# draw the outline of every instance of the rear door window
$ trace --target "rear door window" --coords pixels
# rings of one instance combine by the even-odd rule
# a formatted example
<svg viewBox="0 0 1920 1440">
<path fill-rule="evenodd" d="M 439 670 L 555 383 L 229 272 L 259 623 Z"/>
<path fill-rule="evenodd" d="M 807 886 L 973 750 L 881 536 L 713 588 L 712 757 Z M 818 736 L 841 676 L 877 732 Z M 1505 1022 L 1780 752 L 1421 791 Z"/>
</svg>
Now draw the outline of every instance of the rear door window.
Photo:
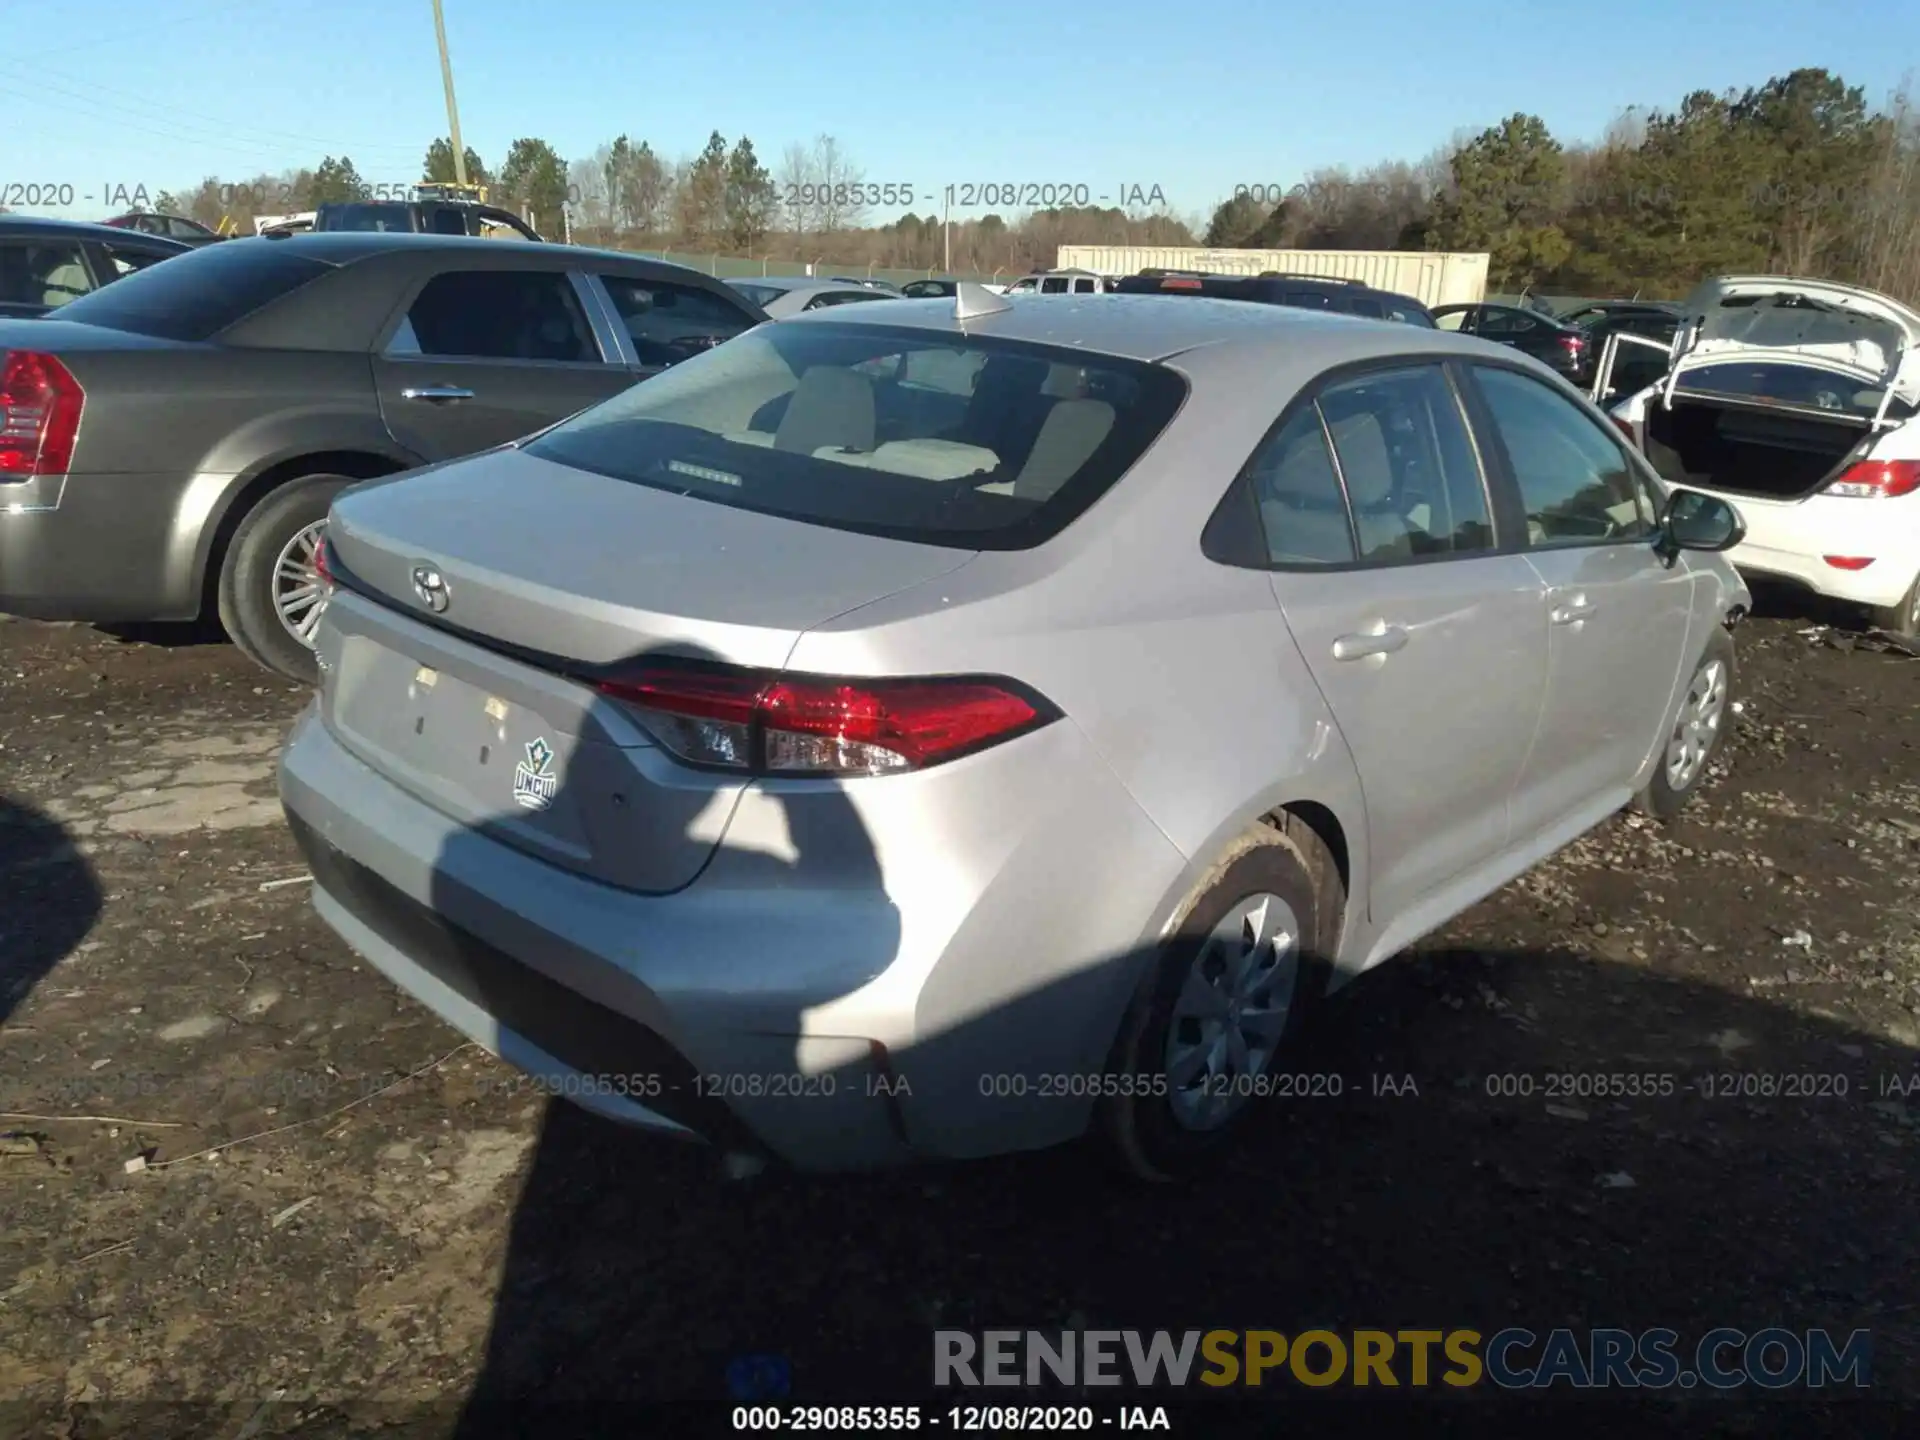
<svg viewBox="0 0 1920 1440">
<path fill-rule="evenodd" d="M 0 241 L 0 303 L 33 307 L 64 308 L 95 289 L 79 241 L 59 241 L 24 243 L 14 240 Z"/>
<path fill-rule="evenodd" d="M 1540 331 L 1542 327 L 1536 319 L 1519 311 L 1507 309 L 1490 308 L 1482 312 L 1477 333 L 1487 339 L 1498 341 L 1513 341 Z"/>
<path fill-rule="evenodd" d="M 1042 293 L 1066 293 L 1068 289 L 1068 280 L 1064 277 L 1044 277 L 1040 283 L 1040 289 Z"/>
<path fill-rule="evenodd" d="M 749 310 L 712 291 L 667 281 L 603 274 L 599 277 L 605 286 L 620 321 L 631 338 L 640 364 L 651 367 L 672 365 L 726 341 L 760 323 Z"/>
<path fill-rule="evenodd" d="M 335 267 L 272 244 L 256 246 L 223 242 L 180 253 L 164 264 L 149 265 L 73 302 L 62 318 L 124 331 L 187 342 L 206 341 L 261 308 L 329 274 Z"/>
<path fill-rule="evenodd" d="M 1338 461 L 1352 511 L 1362 561 L 1385 562 L 1489 551 L 1494 544 L 1487 493 L 1470 434 L 1451 385 L 1438 363 L 1370 373 L 1327 388 L 1318 403 Z"/>
<path fill-rule="evenodd" d="M 602 364 L 603 357 L 568 274 L 555 271 L 450 271 L 428 281 L 410 307 L 403 330 L 389 348 L 392 353 L 415 353 L 434 357 Z"/>
</svg>

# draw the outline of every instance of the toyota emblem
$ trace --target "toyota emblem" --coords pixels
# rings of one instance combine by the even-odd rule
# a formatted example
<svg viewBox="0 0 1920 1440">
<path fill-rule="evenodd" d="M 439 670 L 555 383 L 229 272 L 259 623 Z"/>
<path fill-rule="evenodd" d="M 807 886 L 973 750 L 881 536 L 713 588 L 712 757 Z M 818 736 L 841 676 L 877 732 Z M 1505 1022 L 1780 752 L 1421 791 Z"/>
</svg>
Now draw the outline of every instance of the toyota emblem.
<svg viewBox="0 0 1920 1440">
<path fill-rule="evenodd" d="M 448 608 L 449 596 L 447 585 L 438 570 L 428 564 L 415 565 L 412 573 L 413 589 L 420 602 L 435 613 L 442 613 Z"/>
</svg>

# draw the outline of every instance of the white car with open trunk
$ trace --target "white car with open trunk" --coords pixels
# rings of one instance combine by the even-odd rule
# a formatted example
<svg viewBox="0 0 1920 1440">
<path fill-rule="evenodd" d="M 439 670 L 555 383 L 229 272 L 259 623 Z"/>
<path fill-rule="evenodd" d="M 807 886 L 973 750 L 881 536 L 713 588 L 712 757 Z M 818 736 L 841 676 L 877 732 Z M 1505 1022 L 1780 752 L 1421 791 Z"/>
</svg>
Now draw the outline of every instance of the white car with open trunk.
<svg viewBox="0 0 1920 1440">
<path fill-rule="evenodd" d="M 1670 486 L 1702 490 L 1734 503 L 1746 525 L 1745 538 L 1728 556 L 1752 576 L 1779 580 L 1870 609 L 1877 626 L 1905 636 L 1920 634 L 1920 329 L 1920 313 L 1887 296 L 1855 286 L 1779 276 L 1728 276 L 1705 281 L 1691 295 L 1663 377 L 1614 405 L 1612 413 Z M 1604 394 L 1605 372 L 1625 345 L 1669 347 L 1634 336 L 1619 336 L 1602 355 L 1595 389 Z"/>
</svg>

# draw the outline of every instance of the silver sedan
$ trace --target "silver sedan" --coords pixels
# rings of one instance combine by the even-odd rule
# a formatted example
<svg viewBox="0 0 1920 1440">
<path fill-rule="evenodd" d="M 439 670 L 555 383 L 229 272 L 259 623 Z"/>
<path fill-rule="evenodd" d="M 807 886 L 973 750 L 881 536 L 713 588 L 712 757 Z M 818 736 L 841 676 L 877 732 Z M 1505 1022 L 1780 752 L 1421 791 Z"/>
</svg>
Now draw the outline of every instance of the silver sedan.
<svg viewBox="0 0 1920 1440">
<path fill-rule="evenodd" d="M 823 280 L 801 277 L 756 277 L 751 279 L 728 279 L 725 283 L 763 310 L 770 318 L 779 319 L 817 309 L 857 302 L 899 299 L 898 293 L 848 280 Z"/>
<path fill-rule="evenodd" d="M 1319 1001 L 1630 803 L 1667 818 L 1704 782 L 1731 715 L 1732 629 L 1750 598 L 1721 553 L 1742 531 L 1727 503 L 1683 490 L 1661 505 L 1654 476 L 1603 415 L 1533 359 L 1477 339 L 1302 310 L 1152 295 L 1018 299 L 962 285 L 956 298 L 858 306 L 757 328 L 514 446 L 344 492 L 330 514 L 320 692 L 283 753 L 281 791 L 324 918 L 369 962 L 454 1026 L 586 1107 L 641 1128 L 826 1170 L 1040 1147 L 1098 1130 L 1141 1175 L 1166 1178 L 1206 1162 L 1279 1085 Z"/>
</svg>

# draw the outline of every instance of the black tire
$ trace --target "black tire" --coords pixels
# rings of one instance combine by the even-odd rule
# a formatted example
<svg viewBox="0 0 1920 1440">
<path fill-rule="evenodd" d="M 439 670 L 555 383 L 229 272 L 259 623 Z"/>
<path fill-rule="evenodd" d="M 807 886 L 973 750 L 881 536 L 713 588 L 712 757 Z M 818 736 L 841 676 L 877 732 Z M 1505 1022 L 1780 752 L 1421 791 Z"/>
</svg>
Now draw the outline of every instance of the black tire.
<svg viewBox="0 0 1920 1440">
<path fill-rule="evenodd" d="M 1725 742 L 1732 716 L 1737 677 L 1735 647 L 1731 636 L 1724 628 L 1716 628 L 1690 674 L 1673 730 L 1661 738 L 1660 755 L 1652 778 L 1634 801 L 1636 810 L 1664 823 L 1674 819 L 1703 784 L 1713 761 Z M 1723 664 L 1725 692 L 1719 720 L 1704 757 L 1684 786 L 1676 787 L 1668 775 L 1668 748 L 1683 722 L 1688 698 L 1709 667 L 1716 663 Z"/>
<path fill-rule="evenodd" d="M 1137 1177 L 1154 1181 L 1178 1180 L 1204 1172 L 1229 1148 L 1261 1101 L 1249 1095 L 1217 1129 L 1195 1130 L 1177 1116 L 1165 1059 L 1176 1001 L 1210 933 L 1241 901 L 1264 892 L 1281 897 L 1292 909 L 1299 927 L 1298 974 L 1288 1015 L 1265 1075 L 1276 1075 L 1326 992 L 1342 922 L 1346 894 L 1330 852 L 1308 826 L 1288 815 L 1283 829 L 1261 824 L 1239 839 L 1196 887 L 1146 975 L 1117 1035 L 1109 1067 L 1115 1077 L 1131 1077 L 1136 1094 L 1114 1096 L 1103 1101 L 1101 1126 L 1123 1165 Z"/>
<path fill-rule="evenodd" d="M 1881 630 L 1907 638 L 1920 637 L 1920 577 L 1916 577 L 1914 584 L 1903 599 L 1892 606 L 1872 608 L 1871 618 L 1874 625 Z"/>
<path fill-rule="evenodd" d="M 218 610 L 223 627 L 242 653 L 264 667 L 293 680 L 310 684 L 318 679 L 313 653 L 282 623 L 274 603 L 273 572 L 282 550 L 300 531 L 316 521 L 324 519 L 335 494 L 355 481 L 339 475 L 310 475 L 289 482 L 268 493 L 241 521 L 224 556 L 218 584 Z"/>
</svg>

